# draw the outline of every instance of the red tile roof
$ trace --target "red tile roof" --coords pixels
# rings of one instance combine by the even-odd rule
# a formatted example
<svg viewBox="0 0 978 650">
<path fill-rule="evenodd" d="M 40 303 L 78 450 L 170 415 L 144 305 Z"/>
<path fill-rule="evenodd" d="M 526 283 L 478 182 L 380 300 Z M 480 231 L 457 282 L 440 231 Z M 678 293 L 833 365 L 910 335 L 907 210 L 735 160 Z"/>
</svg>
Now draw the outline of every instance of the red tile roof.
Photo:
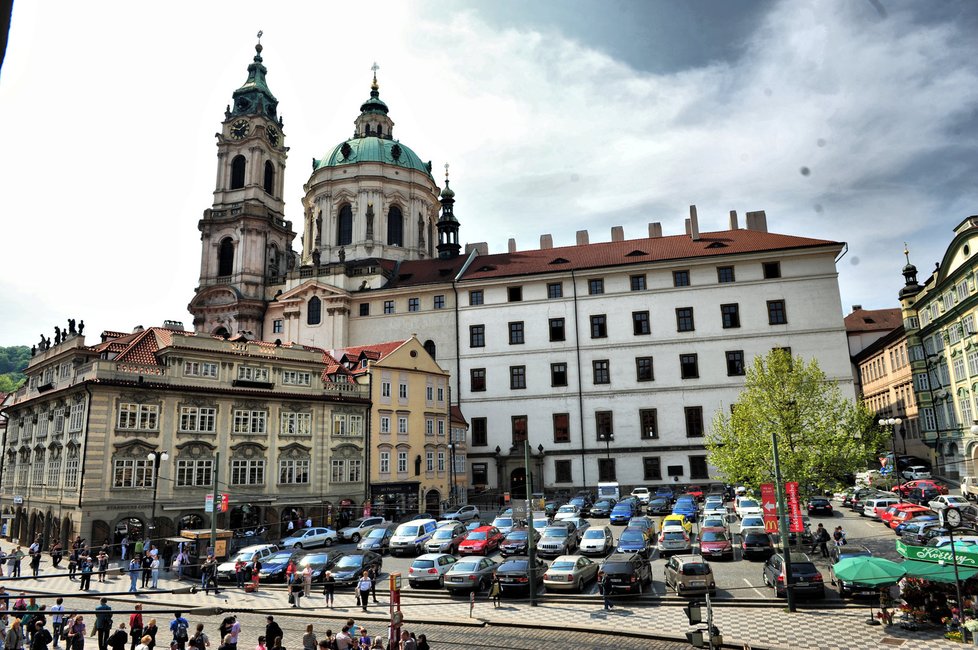
<svg viewBox="0 0 978 650">
<path fill-rule="evenodd" d="M 457 422 L 465 424 L 467 427 L 468 423 L 458 405 L 451 405 L 450 410 L 450 419 L 453 423 Z"/>
<path fill-rule="evenodd" d="M 404 261 L 389 271 L 393 275 L 386 287 L 403 286 L 411 286 L 452 282 L 467 260 L 467 256 L 463 255 L 449 259 L 438 259 Z"/>
<path fill-rule="evenodd" d="M 401 339 L 403 340 L 392 341 L 333 350 L 333 354 L 342 361 L 353 363 L 358 363 L 361 358 L 365 357 L 371 360 L 380 360 L 392 353 L 406 343 L 409 339 Z"/>
<path fill-rule="evenodd" d="M 902 312 L 900 308 L 874 310 L 856 309 L 844 318 L 846 331 L 852 333 L 882 331 L 890 331 L 903 325 Z"/>
</svg>

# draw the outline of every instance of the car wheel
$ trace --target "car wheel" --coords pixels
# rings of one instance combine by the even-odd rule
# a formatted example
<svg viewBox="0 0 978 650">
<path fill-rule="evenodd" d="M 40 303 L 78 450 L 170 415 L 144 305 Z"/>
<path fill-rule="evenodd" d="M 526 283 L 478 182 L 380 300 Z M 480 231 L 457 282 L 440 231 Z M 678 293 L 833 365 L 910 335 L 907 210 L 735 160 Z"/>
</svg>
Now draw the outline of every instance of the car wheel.
<svg viewBox="0 0 978 650">
<path fill-rule="evenodd" d="M 299 549 L 299 550 L 303 549 L 303 547 L 302 543 L 295 543 L 293 547 L 295 549 Z"/>
<path fill-rule="evenodd" d="M 326 538 L 324 542 L 325 547 L 329 547 L 333 545 L 333 539 L 331 538 Z"/>
<path fill-rule="evenodd" d="M 639 581 L 638 586 L 638 592 L 640 596 L 644 593 L 644 583 L 641 581 Z"/>
<path fill-rule="evenodd" d="M 360 542 L 361 536 L 357 533 L 353 533 L 351 536 L 351 541 L 356 544 Z"/>
<path fill-rule="evenodd" d="M 766 573 L 762 573 L 762 580 L 764 585 L 767 586 L 771 586 L 768 580 L 767 575 Z"/>
<path fill-rule="evenodd" d="M 444 588 L 445 583 L 443 574 L 442 576 L 439 576 L 438 587 L 440 588 Z"/>
</svg>

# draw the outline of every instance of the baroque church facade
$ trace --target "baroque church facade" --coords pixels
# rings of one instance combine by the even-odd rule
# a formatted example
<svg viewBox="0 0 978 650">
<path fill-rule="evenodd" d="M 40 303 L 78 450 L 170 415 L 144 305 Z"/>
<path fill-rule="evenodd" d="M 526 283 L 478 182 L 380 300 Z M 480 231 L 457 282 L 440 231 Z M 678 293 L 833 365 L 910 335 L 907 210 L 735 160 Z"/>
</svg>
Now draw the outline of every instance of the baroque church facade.
<svg viewBox="0 0 978 650">
<path fill-rule="evenodd" d="M 245 84 L 234 92 L 219 134 L 214 202 L 198 222 L 202 246 L 199 283 L 189 306 L 196 332 L 295 343 L 334 350 L 416 336 L 441 367 L 451 371 L 451 400 L 470 422 L 466 474 L 472 487 L 520 493 L 530 479 L 533 490 L 593 488 L 597 480 L 616 480 L 627 486 L 713 481 L 702 440 L 716 411 L 735 404 L 749 360 L 774 348 L 788 348 L 796 355 L 818 358 L 822 368 L 849 396 L 854 395 L 835 264 L 845 243 L 768 232 L 766 213 L 748 212 L 744 228 L 733 211 L 726 230 L 701 233 L 694 206 L 681 235 L 663 236 L 661 223 L 650 223 L 647 235 L 627 240 L 621 227 L 611 228 L 611 241 L 591 243 L 588 231 L 578 231 L 574 246 L 554 247 L 551 234 L 541 236 L 539 248 L 490 254 L 485 243 L 461 245 L 454 190 L 437 185 L 431 165 L 395 137 L 389 106 L 381 99 L 376 76 L 354 122 L 353 136 L 335 145 L 323 159 L 315 159 L 301 199 L 301 248 L 292 250 L 298 233 L 286 215 L 282 191 L 288 148 L 258 44 Z M 523 441 L 529 441 L 533 458 L 528 469 L 524 466 Z"/>
</svg>

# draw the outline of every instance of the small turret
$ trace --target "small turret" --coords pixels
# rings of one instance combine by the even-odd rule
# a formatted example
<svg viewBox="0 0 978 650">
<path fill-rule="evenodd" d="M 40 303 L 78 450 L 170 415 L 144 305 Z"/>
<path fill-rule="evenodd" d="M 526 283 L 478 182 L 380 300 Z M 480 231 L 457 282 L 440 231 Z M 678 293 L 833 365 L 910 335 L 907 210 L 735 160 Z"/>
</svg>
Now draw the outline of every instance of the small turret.
<svg viewBox="0 0 978 650">
<path fill-rule="evenodd" d="M 905 280 L 905 286 L 900 290 L 899 295 L 900 301 L 912 297 L 919 293 L 922 289 L 917 280 L 917 268 L 909 261 L 909 250 L 905 241 L 905 248 L 904 252 L 906 260 L 906 264 L 903 268 L 902 273 Z"/>
<path fill-rule="evenodd" d="M 437 223 L 439 242 L 437 247 L 439 258 L 446 259 L 457 257 L 460 253 L 460 246 L 458 238 L 459 223 L 454 214 L 455 192 L 449 187 L 449 164 L 445 163 L 445 186 L 440 195 L 440 202 L 442 206 L 442 213 Z"/>
</svg>

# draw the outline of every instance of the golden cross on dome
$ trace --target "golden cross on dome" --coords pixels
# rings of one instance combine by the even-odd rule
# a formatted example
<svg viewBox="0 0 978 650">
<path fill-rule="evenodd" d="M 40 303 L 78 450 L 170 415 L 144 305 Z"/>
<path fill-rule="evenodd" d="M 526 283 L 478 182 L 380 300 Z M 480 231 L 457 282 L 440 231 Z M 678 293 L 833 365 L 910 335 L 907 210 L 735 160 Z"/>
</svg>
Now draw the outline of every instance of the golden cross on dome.
<svg viewBox="0 0 978 650">
<path fill-rule="evenodd" d="M 261 30 L 259 30 L 257 34 L 257 37 L 260 44 L 260 39 L 261 39 L 263 35 L 263 31 Z"/>
<path fill-rule="evenodd" d="M 448 180 L 449 176 L 449 164 L 447 163 L 444 164 L 445 171 L 445 175 L 446 181 Z"/>
<path fill-rule="evenodd" d="M 909 251 L 908 247 L 907 242 L 903 242 L 905 247 L 904 252 L 907 262 L 908 266 L 910 264 L 909 257 Z"/>
<path fill-rule="evenodd" d="M 372 89 L 376 90 L 378 88 L 377 75 L 377 71 L 379 70 L 379 66 L 375 61 L 371 67 L 373 74 Z"/>
</svg>

